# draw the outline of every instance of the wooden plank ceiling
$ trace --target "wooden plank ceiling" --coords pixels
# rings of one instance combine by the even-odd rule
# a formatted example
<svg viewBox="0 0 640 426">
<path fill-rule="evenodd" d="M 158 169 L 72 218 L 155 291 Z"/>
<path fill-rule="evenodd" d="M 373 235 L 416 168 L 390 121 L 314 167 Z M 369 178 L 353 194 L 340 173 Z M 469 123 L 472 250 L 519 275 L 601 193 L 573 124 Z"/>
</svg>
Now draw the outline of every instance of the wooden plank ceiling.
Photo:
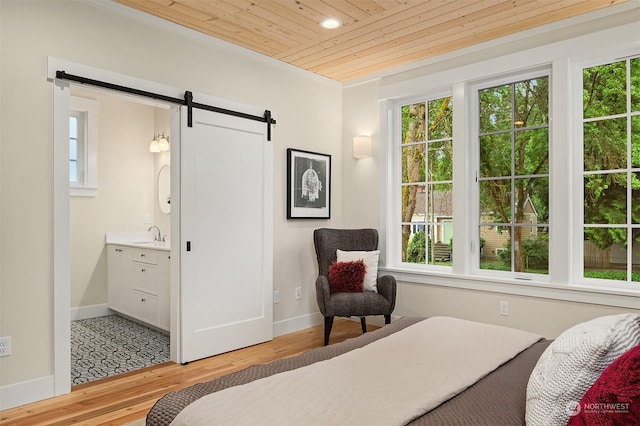
<svg viewBox="0 0 640 426">
<path fill-rule="evenodd" d="M 553 22 L 627 1 L 623 0 L 113 0 L 119 3 L 277 59 L 341 82 L 364 77 L 392 68 Z M 320 28 L 319 21 L 327 16 L 342 20 L 343 27 L 331 30 Z"/>
</svg>

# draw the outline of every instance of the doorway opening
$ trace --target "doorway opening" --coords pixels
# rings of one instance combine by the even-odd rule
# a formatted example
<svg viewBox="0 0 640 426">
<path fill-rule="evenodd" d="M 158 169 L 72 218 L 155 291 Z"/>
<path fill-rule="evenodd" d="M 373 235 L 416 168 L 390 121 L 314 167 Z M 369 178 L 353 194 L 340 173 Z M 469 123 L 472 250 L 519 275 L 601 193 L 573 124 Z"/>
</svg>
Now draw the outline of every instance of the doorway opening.
<svg viewBox="0 0 640 426">
<path fill-rule="evenodd" d="M 103 245 L 125 246 L 134 250 L 122 250 L 120 260 L 126 264 L 155 265 L 158 279 L 168 277 L 169 321 L 171 362 L 183 363 L 273 339 L 273 326 L 271 297 L 273 285 L 273 149 L 270 124 L 275 124 L 268 111 L 201 94 L 196 95 L 202 104 L 193 101 L 191 92 L 157 83 L 49 57 L 48 75 L 53 84 L 54 142 L 53 221 L 54 331 L 55 337 L 54 396 L 70 393 L 71 249 L 71 231 L 69 131 L 70 88 L 81 90 L 86 87 L 59 76 L 61 69 L 87 76 L 94 82 L 112 82 L 114 89 L 98 85 L 100 93 L 121 94 L 117 87 L 136 88 L 145 93 L 164 93 L 173 100 L 184 94 L 186 104 L 178 105 L 169 100 L 160 100 L 169 104 L 170 154 L 174 166 L 170 171 L 170 249 L 164 251 L 171 261 L 161 262 L 163 254 L 154 259 L 147 250 L 157 249 L 157 241 L 137 239 L 124 244 L 119 231 L 105 232 Z M 146 318 L 153 309 L 153 298 L 141 297 L 135 316 Z M 148 293 L 151 281 L 139 280 L 140 285 L 130 291 Z M 144 95 L 125 90 L 123 96 L 140 100 Z M 120 159 L 126 163 L 134 156 L 127 151 Z M 251 188 L 250 196 L 239 197 L 243 188 Z M 166 274 L 158 272 L 162 264 L 171 266 Z M 130 209 L 125 205 L 118 211 L 128 215 Z M 146 229 L 157 231 L 150 222 L 143 233 L 149 235 Z M 148 141 L 150 136 L 140 134 L 137 139 Z M 254 241 L 249 252 L 244 241 Z M 248 113 L 227 113 L 239 108 Z M 82 216 L 87 222 L 95 218 Z M 116 148 L 107 144 L 105 149 Z"/>
<path fill-rule="evenodd" d="M 170 211 L 170 151 L 153 149 L 152 143 L 163 137 L 164 141 L 171 143 L 169 104 L 71 84 L 70 89 L 71 103 L 69 136 L 71 194 L 69 200 L 70 257 L 71 357 L 70 379 L 72 386 L 169 361 L 170 291 L 171 216 Z M 81 125 L 87 116 L 77 109 L 78 99 L 80 104 L 95 103 L 96 117 L 87 125 Z M 90 176 L 94 182 L 85 192 L 74 186 L 74 178 L 86 184 Z M 115 254 L 127 258 L 114 261 L 111 257 Z M 96 137 L 92 149 L 88 140 Z"/>
</svg>

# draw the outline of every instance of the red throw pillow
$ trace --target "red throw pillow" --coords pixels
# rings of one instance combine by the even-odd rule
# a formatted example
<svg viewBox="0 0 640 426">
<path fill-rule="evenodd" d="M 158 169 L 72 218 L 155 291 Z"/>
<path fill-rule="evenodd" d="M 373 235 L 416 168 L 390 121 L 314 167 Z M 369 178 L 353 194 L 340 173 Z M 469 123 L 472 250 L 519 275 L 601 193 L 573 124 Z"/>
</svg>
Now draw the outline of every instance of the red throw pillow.
<svg viewBox="0 0 640 426">
<path fill-rule="evenodd" d="M 329 281 L 330 293 L 345 292 L 364 292 L 364 279 L 366 271 L 366 266 L 361 258 L 361 260 L 345 262 L 334 262 L 329 269 Z"/>
<path fill-rule="evenodd" d="M 640 418 L 640 345 L 637 345 L 617 359 L 603 371 L 601 375 L 585 394 L 573 411 L 567 425 L 572 426 L 610 426 L 637 425 Z"/>
</svg>

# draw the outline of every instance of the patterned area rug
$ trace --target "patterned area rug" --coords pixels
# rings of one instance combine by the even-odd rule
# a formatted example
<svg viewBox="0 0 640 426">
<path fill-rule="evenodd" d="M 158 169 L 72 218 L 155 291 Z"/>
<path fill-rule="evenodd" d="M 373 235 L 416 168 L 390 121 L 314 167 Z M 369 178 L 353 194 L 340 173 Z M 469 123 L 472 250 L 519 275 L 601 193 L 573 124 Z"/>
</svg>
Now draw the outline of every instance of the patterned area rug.
<svg viewBox="0 0 640 426">
<path fill-rule="evenodd" d="M 169 361 L 170 345 L 168 335 L 116 315 L 111 315 L 102 317 L 71 321 L 71 377 L 72 385 L 76 385 L 99 379 L 113 376 L 146 367 Z"/>
</svg>

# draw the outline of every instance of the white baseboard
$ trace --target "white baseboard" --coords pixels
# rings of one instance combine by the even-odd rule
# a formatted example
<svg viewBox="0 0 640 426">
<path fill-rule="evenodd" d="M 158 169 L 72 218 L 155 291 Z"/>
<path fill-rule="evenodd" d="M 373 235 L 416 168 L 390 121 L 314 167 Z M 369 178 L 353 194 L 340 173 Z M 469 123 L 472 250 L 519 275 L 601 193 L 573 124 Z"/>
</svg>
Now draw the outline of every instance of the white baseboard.
<svg viewBox="0 0 640 426">
<path fill-rule="evenodd" d="M 323 324 L 323 316 L 318 312 L 281 321 L 274 322 L 273 326 L 274 332 L 274 337 L 282 336 L 283 335 L 312 327 Z"/>
<path fill-rule="evenodd" d="M 54 375 L 39 378 L 24 382 L 8 385 L 0 388 L 0 410 L 4 410 L 16 407 L 22 405 L 42 400 L 55 396 L 54 385 Z"/>
<path fill-rule="evenodd" d="M 70 309 L 70 319 L 71 321 L 91 318 L 105 316 L 109 315 L 113 313 L 108 307 L 107 304 L 99 304 L 97 305 L 85 306 Z"/>
<path fill-rule="evenodd" d="M 55 379 L 53 375 L 45 376 L 19 383 L 12 384 L 0 387 L 0 410 L 4 410 L 50 398 L 55 396 Z M 98 304 L 98 305 L 84 306 L 70 309 L 70 321 L 97 317 L 109 315 L 113 313 L 107 306 L 107 304 Z"/>
</svg>

